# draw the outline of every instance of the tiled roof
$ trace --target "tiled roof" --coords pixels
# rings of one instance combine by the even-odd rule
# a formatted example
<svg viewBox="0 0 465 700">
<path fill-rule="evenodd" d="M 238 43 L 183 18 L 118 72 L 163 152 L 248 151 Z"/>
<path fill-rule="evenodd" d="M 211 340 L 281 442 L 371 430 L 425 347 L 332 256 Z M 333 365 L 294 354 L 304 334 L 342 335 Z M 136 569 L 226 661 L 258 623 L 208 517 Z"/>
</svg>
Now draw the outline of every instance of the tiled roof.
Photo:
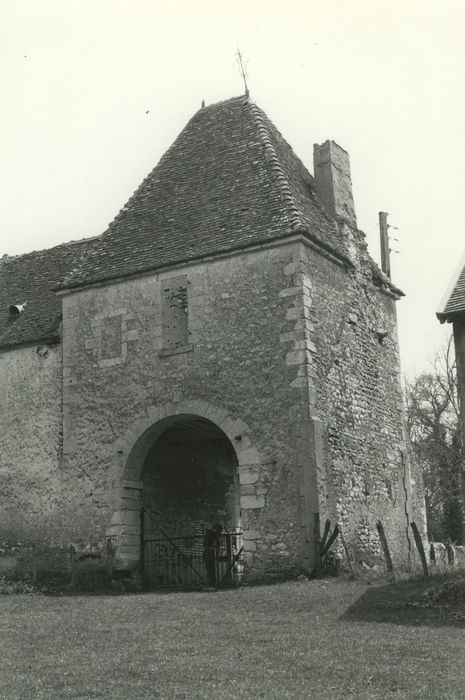
<svg viewBox="0 0 465 700">
<path fill-rule="evenodd" d="M 96 239 L 85 239 L 85 240 L 63 244 L 47 250 L 35 251 L 24 255 L 11 257 L 7 256 L 0 257 L 0 348 L 14 347 L 26 343 L 58 340 L 58 330 L 61 319 L 61 300 L 54 291 L 61 279 L 79 265 L 86 254 L 95 244 Z M 24 312 L 19 315 L 14 315 L 9 312 L 9 306 L 20 305 L 27 303 Z"/>
<path fill-rule="evenodd" d="M 346 257 L 342 243 L 338 238 L 336 224 L 328 218 L 317 202 L 312 187 L 313 178 L 263 112 L 245 97 L 238 97 L 200 109 L 191 119 L 173 144 L 111 224 L 81 268 L 66 278 L 63 287 L 75 287 L 118 277 L 270 241 L 301 230 L 335 254 Z"/>
<path fill-rule="evenodd" d="M 441 322 L 450 321 L 454 319 L 458 314 L 465 313 L 465 258 L 461 262 L 452 279 L 451 283 L 441 304 L 441 306 L 436 315 Z"/>
</svg>

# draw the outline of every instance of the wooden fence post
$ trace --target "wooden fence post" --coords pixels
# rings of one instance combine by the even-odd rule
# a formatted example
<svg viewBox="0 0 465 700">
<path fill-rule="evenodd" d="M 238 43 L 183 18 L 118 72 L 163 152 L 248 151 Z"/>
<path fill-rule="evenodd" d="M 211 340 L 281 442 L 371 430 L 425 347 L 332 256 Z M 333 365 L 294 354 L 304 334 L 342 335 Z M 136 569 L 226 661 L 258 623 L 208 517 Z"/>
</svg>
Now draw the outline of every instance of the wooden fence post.
<svg viewBox="0 0 465 700">
<path fill-rule="evenodd" d="M 424 549 L 420 534 L 417 526 L 415 522 L 411 522 L 410 524 L 413 532 L 416 546 L 419 553 L 424 575 L 428 577 L 430 573 L 428 569 L 428 566 Z"/>
<path fill-rule="evenodd" d="M 449 566 L 454 566 L 456 562 L 455 552 L 451 542 L 450 538 L 448 537 L 445 544 L 447 555 L 448 562 Z"/>
<path fill-rule="evenodd" d="M 340 525 L 336 524 L 331 535 L 325 544 L 320 547 L 321 553 L 321 558 L 322 558 L 328 554 L 330 548 L 339 534 L 339 526 Z"/>
<path fill-rule="evenodd" d="M 395 576 L 393 564 L 392 559 L 387 540 L 385 533 L 384 528 L 380 520 L 377 520 L 376 527 L 378 532 L 387 566 L 388 575 L 392 577 Z"/>
<path fill-rule="evenodd" d="M 321 536 L 320 549 L 321 557 L 323 554 L 323 552 L 325 548 L 326 541 L 330 531 L 331 523 L 330 519 L 326 519 L 325 525 L 322 537 Z"/>
<path fill-rule="evenodd" d="M 350 571 L 351 577 L 355 577 L 355 572 L 354 567 L 351 560 L 350 555 L 347 544 L 346 542 L 341 528 L 339 526 L 339 533 L 341 541 L 347 560 L 348 566 Z"/>
</svg>

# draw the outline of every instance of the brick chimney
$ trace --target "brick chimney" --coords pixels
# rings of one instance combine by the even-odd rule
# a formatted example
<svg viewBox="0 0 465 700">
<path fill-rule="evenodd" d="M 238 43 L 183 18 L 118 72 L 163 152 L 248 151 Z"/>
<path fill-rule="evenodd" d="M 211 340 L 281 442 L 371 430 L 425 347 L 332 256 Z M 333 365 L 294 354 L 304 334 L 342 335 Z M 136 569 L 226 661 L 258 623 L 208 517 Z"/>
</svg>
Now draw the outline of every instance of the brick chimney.
<svg viewBox="0 0 465 700">
<path fill-rule="evenodd" d="M 353 200 L 349 158 L 348 153 L 333 141 L 328 140 L 321 145 L 314 144 L 314 184 L 317 196 L 320 203 L 330 216 L 344 219 L 352 226 L 357 226 Z"/>
</svg>

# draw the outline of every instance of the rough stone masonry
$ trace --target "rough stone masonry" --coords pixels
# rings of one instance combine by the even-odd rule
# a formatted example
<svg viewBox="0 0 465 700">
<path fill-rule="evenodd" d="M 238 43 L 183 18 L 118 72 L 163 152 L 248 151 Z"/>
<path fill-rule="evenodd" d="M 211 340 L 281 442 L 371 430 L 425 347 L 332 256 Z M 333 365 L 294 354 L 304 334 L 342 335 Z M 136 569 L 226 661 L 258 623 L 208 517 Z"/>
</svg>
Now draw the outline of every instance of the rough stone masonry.
<svg viewBox="0 0 465 700">
<path fill-rule="evenodd" d="M 101 237 L 0 261 L 2 312 L 0 370 L 1 379 L 0 530 L 5 536 L 98 546 L 110 537 L 116 550 L 115 566 L 136 576 L 141 563 L 140 511 L 147 508 L 171 536 L 195 533 L 219 522 L 224 529 L 241 531 L 245 561 L 244 577 L 252 580 L 308 572 L 315 562 L 315 514 L 339 524 L 352 557 L 371 565 L 382 558 L 376 523 L 382 520 L 395 562 L 407 566 L 413 554 L 408 524 L 414 519 L 424 529 L 421 483 L 410 462 L 404 425 L 395 307 L 401 293 L 371 260 L 363 233 L 356 228 L 348 154 L 331 140 L 316 148 L 313 178 L 265 114 L 245 96 L 205 107 L 196 114 Z M 28 301 L 23 313 L 13 315 L 8 307 Z"/>
</svg>

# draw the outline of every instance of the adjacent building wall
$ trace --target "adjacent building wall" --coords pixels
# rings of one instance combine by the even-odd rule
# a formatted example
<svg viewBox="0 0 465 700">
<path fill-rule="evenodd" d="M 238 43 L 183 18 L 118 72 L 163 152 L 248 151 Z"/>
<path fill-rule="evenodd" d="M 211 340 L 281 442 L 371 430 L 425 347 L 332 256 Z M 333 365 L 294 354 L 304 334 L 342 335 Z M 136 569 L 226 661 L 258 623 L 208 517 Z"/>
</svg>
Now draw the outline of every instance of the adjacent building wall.
<svg viewBox="0 0 465 700">
<path fill-rule="evenodd" d="M 459 400 L 462 437 L 463 441 L 465 434 L 465 315 L 462 314 L 454 319 L 453 326 L 454 342 L 456 362 L 457 372 L 457 387 Z M 465 503 L 465 477 L 462 472 L 462 494 Z"/>
<path fill-rule="evenodd" d="M 455 318 L 453 324 L 454 344 L 457 369 L 457 382 L 460 406 L 462 434 L 465 435 L 465 316 Z"/>
<path fill-rule="evenodd" d="M 59 346 L 39 346 L 35 345 L 20 348 L 0 354 L 0 413 L 2 426 L 0 433 L 0 536 L 3 541 L 56 541 L 60 530 L 57 515 L 60 501 L 59 486 L 59 470 L 61 447 L 61 351 Z"/>
</svg>

